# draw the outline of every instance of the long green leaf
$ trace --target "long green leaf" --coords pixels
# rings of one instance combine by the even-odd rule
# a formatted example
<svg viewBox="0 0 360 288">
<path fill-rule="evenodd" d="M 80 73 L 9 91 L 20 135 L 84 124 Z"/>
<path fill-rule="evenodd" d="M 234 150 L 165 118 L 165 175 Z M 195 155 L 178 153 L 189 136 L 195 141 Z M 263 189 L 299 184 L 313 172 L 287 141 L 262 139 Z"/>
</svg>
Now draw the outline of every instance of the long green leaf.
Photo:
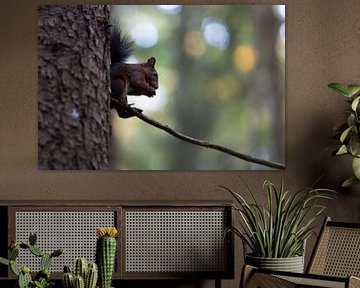
<svg viewBox="0 0 360 288">
<path fill-rule="evenodd" d="M 355 126 L 356 122 L 356 116 L 352 113 L 350 113 L 347 119 L 347 124 L 350 128 L 350 126 Z"/>
<path fill-rule="evenodd" d="M 355 126 L 351 126 L 349 127 L 345 130 L 343 132 L 340 137 L 341 144 L 342 142 L 343 144 L 346 139 L 349 133 L 353 128 Z"/>
<path fill-rule="evenodd" d="M 348 179 L 342 183 L 342 187 L 346 188 L 352 186 L 352 185 L 360 183 L 360 180 L 355 177 L 352 177 Z"/>
<path fill-rule="evenodd" d="M 279 189 L 269 181 L 264 181 L 264 188 L 267 194 L 267 205 L 260 205 L 255 199 L 254 194 L 242 179 L 247 194 L 250 195 L 252 202 L 248 202 L 239 194 L 225 187 L 221 188 L 229 192 L 235 199 L 238 204 L 233 206 L 240 216 L 240 228 L 233 227 L 231 231 L 236 235 L 241 238 L 244 244 L 248 246 L 255 255 L 261 257 L 288 257 L 298 255 L 301 251 L 303 243 L 313 232 L 315 220 L 324 213 L 325 207 L 317 204 L 318 201 L 332 198 L 332 190 L 326 189 L 313 189 L 314 184 L 308 188 L 302 189 L 294 193 L 284 190 L 283 183 Z"/>
<path fill-rule="evenodd" d="M 9 265 L 9 260 L 5 258 L 1 257 L 0 258 L 0 263 L 5 265 Z"/>
<path fill-rule="evenodd" d="M 240 177 L 241 180 L 246 189 L 246 190 L 251 197 L 252 200 L 254 204 L 258 205 L 256 198 L 255 198 L 253 193 L 252 192 L 250 188 L 244 180 L 244 179 Z"/>
<path fill-rule="evenodd" d="M 351 97 L 351 93 L 348 91 L 347 86 L 340 83 L 332 83 L 328 84 L 328 87 L 332 89 L 338 93 L 344 96 L 349 98 Z"/>
<path fill-rule="evenodd" d="M 360 85 L 348 85 L 347 88 L 347 90 L 351 96 L 353 96 L 359 93 L 360 93 Z"/>
<path fill-rule="evenodd" d="M 268 229 L 267 240 L 269 243 L 268 248 L 268 252 L 272 257 L 271 253 L 273 253 L 273 215 L 272 208 L 273 204 L 272 197 L 272 192 L 276 193 L 276 188 L 272 186 L 274 185 L 269 185 L 270 189 L 268 191 L 268 205 L 269 209 L 268 214 Z"/>
<path fill-rule="evenodd" d="M 352 110 L 355 111 L 356 111 L 359 104 L 360 98 L 360 96 L 357 97 L 352 101 L 351 106 Z"/>
</svg>

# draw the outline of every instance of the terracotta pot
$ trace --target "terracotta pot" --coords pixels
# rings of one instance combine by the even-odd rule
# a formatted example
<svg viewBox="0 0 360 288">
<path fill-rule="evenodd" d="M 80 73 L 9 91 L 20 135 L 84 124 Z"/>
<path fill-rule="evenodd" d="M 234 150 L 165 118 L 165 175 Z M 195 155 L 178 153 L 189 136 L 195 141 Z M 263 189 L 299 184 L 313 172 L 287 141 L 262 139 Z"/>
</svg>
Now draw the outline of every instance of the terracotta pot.
<svg viewBox="0 0 360 288">
<path fill-rule="evenodd" d="M 286 258 L 269 258 L 257 257 L 249 255 L 246 255 L 245 259 L 245 263 L 252 266 L 260 268 L 273 270 L 277 271 L 281 271 L 294 272 L 303 273 L 304 271 L 304 256 L 298 256 Z"/>
</svg>

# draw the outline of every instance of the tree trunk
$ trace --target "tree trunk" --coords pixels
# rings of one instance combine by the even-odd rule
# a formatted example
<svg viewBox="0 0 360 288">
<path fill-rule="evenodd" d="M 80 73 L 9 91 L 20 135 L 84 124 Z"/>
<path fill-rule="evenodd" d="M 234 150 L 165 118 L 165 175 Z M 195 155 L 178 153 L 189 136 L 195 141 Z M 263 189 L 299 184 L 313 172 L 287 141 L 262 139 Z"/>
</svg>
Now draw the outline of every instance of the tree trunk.
<svg viewBox="0 0 360 288">
<path fill-rule="evenodd" d="M 38 129 L 38 163 L 39 169 L 73 170 L 82 169 L 109 169 L 110 142 L 111 130 L 109 97 L 110 89 L 110 80 L 109 73 L 110 69 L 109 40 L 106 32 L 109 16 L 109 6 L 39 6 L 38 11 Z"/>
<path fill-rule="evenodd" d="M 284 96 L 285 90 L 281 74 L 284 73 L 280 69 L 276 48 L 277 37 L 279 25 L 279 21 L 274 14 L 273 7 L 269 5 L 264 5 L 253 10 L 254 23 L 256 23 L 255 30 L 256 35 L 255 44 L 260 56 L 259 62 L 264 64 L 256 69 L 256 73 L 254 73 L 254 77 L 261 75 L 263 70 L 267 71 L 271 71 L 271 81 L 268 81 L 267 86 L 263 83 L 262 87 L 258 86 L 255 95 L 259 95 L 263 99 L 268 101 L 262 103 L 271 109 L 272 113 L 271 125 L 268 129 L 272 136 L 269 138 L 269 142 L 266 146 L 272 151 L 272 160 L 281 163 L 285 163 L 285 125 Z"/>
</svg>

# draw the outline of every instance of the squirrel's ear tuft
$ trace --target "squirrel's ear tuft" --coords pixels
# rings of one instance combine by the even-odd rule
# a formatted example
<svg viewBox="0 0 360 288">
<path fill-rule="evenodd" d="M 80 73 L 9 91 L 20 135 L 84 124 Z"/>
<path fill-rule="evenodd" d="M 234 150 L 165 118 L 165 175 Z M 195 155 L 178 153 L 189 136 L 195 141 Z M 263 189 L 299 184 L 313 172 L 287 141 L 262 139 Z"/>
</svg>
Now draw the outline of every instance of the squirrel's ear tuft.
<svg viewBox="0 0 360 288">
<path fill-rule="evenodd" d="M 157 60 L 153 57 L 149 58 L 147 61 L 147 65 L 153 67 L 154 68 L 156 61 Z"/>
</svg>

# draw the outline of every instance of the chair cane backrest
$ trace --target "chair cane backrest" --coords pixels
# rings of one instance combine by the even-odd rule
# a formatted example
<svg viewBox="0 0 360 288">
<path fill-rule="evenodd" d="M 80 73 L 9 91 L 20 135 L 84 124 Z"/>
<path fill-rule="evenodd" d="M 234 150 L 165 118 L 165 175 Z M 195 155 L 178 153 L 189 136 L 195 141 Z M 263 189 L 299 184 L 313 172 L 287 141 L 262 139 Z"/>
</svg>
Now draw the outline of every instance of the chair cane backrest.
<svg viewBox="0 0 360 288">
<path fill-rule="evenodd" d="M 324 222 L 318 241 L 316 245 L 307 270 L 307 273 L 332 276 L 344 276 L 342 277 L 353 276 L 360 277 L 360 223 L 349 223 L 335 222 L 328 218 Z"/>
</svg>

